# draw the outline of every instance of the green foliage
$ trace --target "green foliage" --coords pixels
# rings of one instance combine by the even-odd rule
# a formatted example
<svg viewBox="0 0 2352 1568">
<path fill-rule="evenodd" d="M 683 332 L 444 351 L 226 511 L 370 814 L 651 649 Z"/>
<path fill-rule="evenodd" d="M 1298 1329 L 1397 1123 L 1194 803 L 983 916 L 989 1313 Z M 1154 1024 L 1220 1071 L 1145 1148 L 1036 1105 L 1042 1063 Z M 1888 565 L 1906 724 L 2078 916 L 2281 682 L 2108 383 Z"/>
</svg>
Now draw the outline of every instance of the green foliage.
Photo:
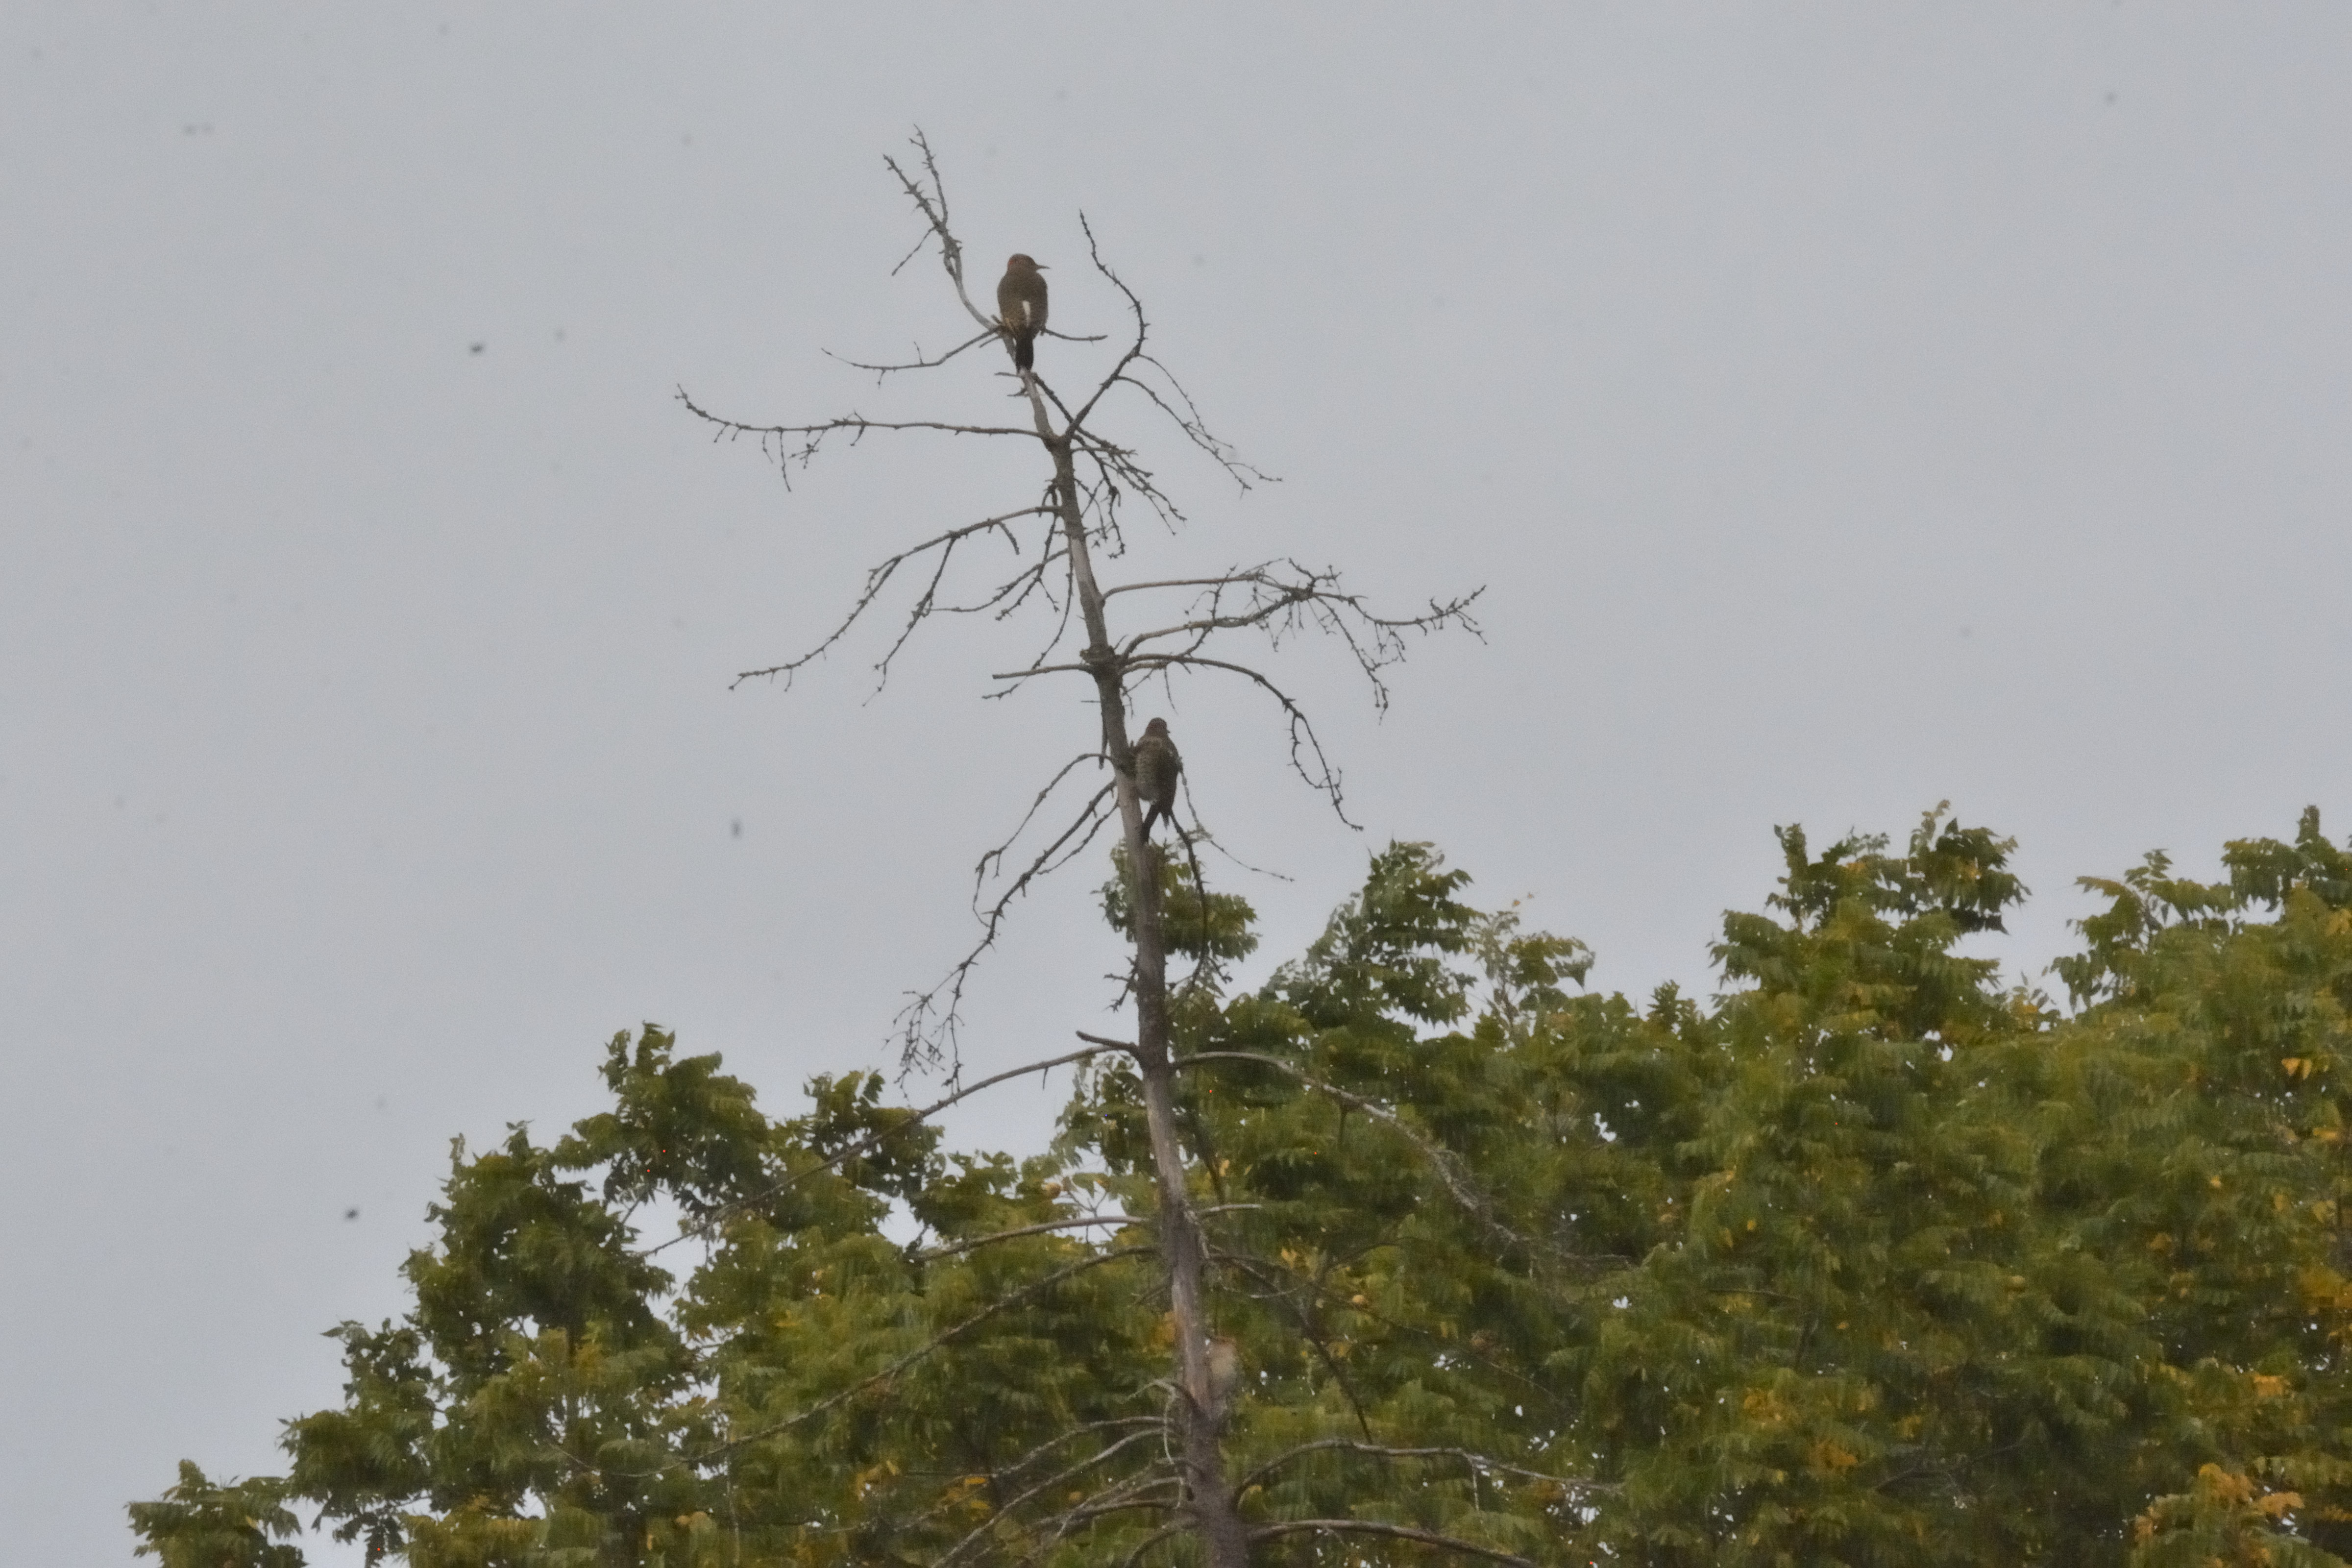
<svg viewBox="0 0 2352 1568">
<path fill-rule="evenodd" d="M 239 1484 L 215 1485 L 192 1462 L 180 1462 L 179 1481 L 158 1500 L 129 1505 L 133 1528 L 142 1539 L 134 1554 L 158 1556 L 165 1568 L 299 1568 L 303 1555 L 292 1545 L 272 1543 L 270 1537 L 289 1537 L 299 1532 L 299 1521 L 283 1504 L 287 1486 L 276 1479 L 257 1478 Z"/>
<path fill-rule="evenodd" d="M 1169 952 L 1194 959 L 1208 974 L 1222 975 L 1224 965 L 1255 952 L 1258 941 L 1251 926 L 1255 911 L 1238 895 L 1211 892 L 1202 897 L 1193 844 L 1183 852 L 1155 850 L 1160 888 L 1163 930 Z M 1113 875 L 1098 890 L 1105 917 L 1113 929 L 1132 942 L 1133 931 L 1127 854 L 1123 847 L 1112 851 Z"/>
<path fill-rule="evenodd" d="M 1800 829 L 1780 832 L 1786 871 L 1762 914 L 1727 913 L 1716 954 L 1728 990 L 1706 1002 L 1664 987 L 1644 1005 L 1581 991 L 1587 950 L 1465 902 L 1467 880 L 1423 845 L 1390 846 L 1308 951 L 1247 994 L 1204 983 L 1174 997 L 1192 1197 L 1210 1245 L 1211 1313 L 1241 1368 L 1223 1440 L 1259 1562 L 1427 1563 L 1471 1550 L 1551 1564 L 2324 1564 L 2352 1552 L 2352 1233 L 2346 1228 L 2345 1076 L 2352 993 L 2352 863 L 2307 814 L 2294 842 L 2234 841 L 2221 884 L 2180 879 L 2160 855 L 2113 882 L 2060 973 L 2081 1007 L 2068 1016 L 1965 948 L 2023 899 L 2006 840 L 1936 812 L 1904 844 L 1853 836 L 1815 855 Z M 294 1564 L 289 1501 L 317 1508 L 342 1536 L 419 1564 L 1089 1563 L 1185 1560 L 1168 1447 L 1170 1342 L 1147 1137 L 1134 1077 L 1115 1055 L 1089 1065 L 1047 1155 L 952 1154 L 869 1073 L 815 1079 L 798 1119 L 771 1121 L 745 1085 L 650 1028 L 607 1051 L 613 1108 L 542 1149 L 520 1127 L 492 1151 L 457 1154 L 401 1323 L 339 1328 L 349 1372 L 342 1405 L 288 1424 L 289 1477 L 214 1488 L 194 1468 L 132 1523 L 166 1565 Z M 1249 952 L 1249 910 L 1164 858 L 1171 936 L 1213 965 Z M 656 1259 L 635 1227 L 648 1213 L 684 1216 L 691 1239 Z"/>
</svg>

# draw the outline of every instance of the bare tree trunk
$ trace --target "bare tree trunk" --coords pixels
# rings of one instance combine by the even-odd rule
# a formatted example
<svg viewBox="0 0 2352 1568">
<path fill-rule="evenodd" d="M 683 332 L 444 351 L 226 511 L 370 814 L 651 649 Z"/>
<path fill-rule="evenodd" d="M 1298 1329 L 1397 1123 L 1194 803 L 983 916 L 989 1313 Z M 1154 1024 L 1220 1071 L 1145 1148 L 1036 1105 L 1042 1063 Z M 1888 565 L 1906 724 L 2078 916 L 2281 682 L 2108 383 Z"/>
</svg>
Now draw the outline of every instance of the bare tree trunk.
<svg viewBox="0 0 2352 1568">
<path fill-rule="evenodd" d="M 1177 1135 L 1158 851 L 1144 837 L 1124 703 L 1124 667 L 1109 639 L 1103 595 L 1095 579 L 1068 437 L 1056 435 L 1033 375 L 1023 374 L 1024 389 L 1055 466 L 1054 498 L 1088 641 L 1082 656 L 1097 684 L 1105 752 L 1114 761 L 1118 803 L 1124 831 L 1135 940 L 1134 994 L 1137 1009 L 1137 1059 L 1159 1189 L 1160 1231 L 1167 1267 L 1175 1339 L 1187 1503 L 1211 1568 L 1247 1568 L 1247 1537 L 1224 1478 L 1219 1435 L 1224 1411 L 1210 1374 L 1202 1285 L 1205 1254 L 1188 1194 L 1185 1163 Z"/>
</svg>

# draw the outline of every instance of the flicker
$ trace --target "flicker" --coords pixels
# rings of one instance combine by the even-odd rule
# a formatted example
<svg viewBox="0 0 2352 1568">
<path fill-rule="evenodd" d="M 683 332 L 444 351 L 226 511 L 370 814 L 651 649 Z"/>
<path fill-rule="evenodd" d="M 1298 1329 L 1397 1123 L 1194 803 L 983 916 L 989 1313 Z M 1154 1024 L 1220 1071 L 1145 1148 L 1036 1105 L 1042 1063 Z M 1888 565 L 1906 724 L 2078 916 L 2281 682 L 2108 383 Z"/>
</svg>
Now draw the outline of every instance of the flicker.
<svg viewBox="0 0 2352 1568">
<path fill-rule="evenodd" d="M 1144 837 L 1148 839 L 1160 818 L 1171 820 L 1182 762 L 1171 738 L 1165 719 L 1153 718 L 1134 749 L 1135 779 L 1139 798 L 1150 806 L 1141 826 Z"/>
<path fill-rule="evenodd" d="M 997 290 L 1001 323 L 1013 341 L 1016 368 L 1026 372 L 1034 367 L 1034 343 L 1038 331 L 1045 326 L 1048 311 L 1048 289 L 1040 264 L 1025 254 L 1013 254 Z"/>
<path fill-rule="evenodd" d="M 1220 1336 L 1212 1340 L 1206 1349 L 1205 1362 L 1208 1377 L 1208 1415 L 1221 1425 L 1228 1412 L 1234 1395 L 1242 1383 L 1242 1369 L 1237 1344 L 1231 1338 Z"/>
</svg>

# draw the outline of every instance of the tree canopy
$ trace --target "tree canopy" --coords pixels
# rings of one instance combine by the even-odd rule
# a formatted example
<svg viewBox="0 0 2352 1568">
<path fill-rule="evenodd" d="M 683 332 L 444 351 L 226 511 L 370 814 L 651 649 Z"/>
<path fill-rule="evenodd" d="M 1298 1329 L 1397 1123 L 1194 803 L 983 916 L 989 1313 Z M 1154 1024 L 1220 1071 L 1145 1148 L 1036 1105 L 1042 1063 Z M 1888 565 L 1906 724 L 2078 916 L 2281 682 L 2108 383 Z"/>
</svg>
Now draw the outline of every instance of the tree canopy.
<svg viewBox="0 0 2352 1568">
<path fill-rule="evenodd" d="M 1288 1563 L 2318 1564 L 2352 1552 L 2345 1084 L 2352 968 L 2352 862 L 2307 812 L 2294 838 L 2230 843 L 2221 883 L 2183 880 L 2159 854 L 2097 892 L 2082 952 L 2057 964 L 2068 1008 L 1962 950 L 2023 899 L 2006 839 L 1935 812 L 1905 840 L 1780 832 L 1786 870 L 1762 911 L 1725 916 L 1715 997 L 1586 992 L 1587 949 L 1467 902 L 1467 878 L 1424 845 L 1391 845 L 1309 949 L 1248 992 L 1222 978 L 1251 944 L 1248 906 L 1160 865 L 1169 943 L 1203 964 L 1170 999 L 1182 1158 L 1206 1249 L 1205 1309 L 1219 1337 L 1217 1437 L 1253 1562 Z M 286 1426 L 287 1475 L 215 1484 L 193 1465 L 131 1523 L 168 1568 L 291 1568 L 300 1513 L 420 1568 L 614 1564 L 1141 1564 L 1192 1558 L 1181 1511 L 1167 1272 L 1157 1258 L 1154 1163 L 1133 1060 L 1111 1041 L 1089 1048 L 1050 1150 L 960 1153 L 867 1071 L 815 1079 L 797 1116 L 773 1121 L 748 1085 L 652 1026 L 605 1049 L 612 1108 L 543 1145 L 520 1123 L 494 1149 L 455 1148 L 432 1244 L 404 1265 L 415 1304 L 400 1321 L 344 1325 L 345 1399 Z"/>
</svg>

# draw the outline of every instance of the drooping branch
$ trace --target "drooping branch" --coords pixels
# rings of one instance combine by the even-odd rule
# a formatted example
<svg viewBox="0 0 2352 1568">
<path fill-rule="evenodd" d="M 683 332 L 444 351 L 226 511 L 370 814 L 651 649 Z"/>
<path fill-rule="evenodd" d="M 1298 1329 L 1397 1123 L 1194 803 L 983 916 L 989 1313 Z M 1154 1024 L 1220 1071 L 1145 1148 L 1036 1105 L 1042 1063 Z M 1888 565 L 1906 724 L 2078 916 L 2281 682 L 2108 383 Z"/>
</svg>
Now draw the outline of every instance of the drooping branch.
<svg viewBox="0 0 2352 1568">
<path fill-rule="evenodd" d="M 1218 668 L 1241 677 L 1274 699 L 1285 716 L 1288 731 L 1289 763 L 1294 773 L 1309 787 L 1327 796 L 1335 814 L 1350 827 L 1361 828 L 1346 814 L 1341 773 L 1329 760 L 1305 707 L 1265 675 L 1246 665 L 1196 656 L 1147 656 L 1135 661 L 1133 668 L 1149 670 L 1180 668 Z"/>
<path fill-rule="evenodd" d="M 1090 258 L 1097 270 L 1124 296 L 1136 328 L 1133 342 L 1084 406 L 1067 417 L 1067 428 L 1074 435 L 1083 427 L 1095 407 L 1116 384 L 1135 386 L 1169 416 L 1194 446 L 1214 460 L 1246 491 L 1254 482 L 1273 482 L 1271 477 L 1239 460 L 1229 447 L 1208 430 L 1196 405 L 1167 367 L 1144 351 L 1150 329 L 1139 298 L 1102 256 L 1099 240 L 1082 214 L 1079 222 L 1087 240 Z M 1147 384 L 1129 374 L 1132 364 L 1148 363 L 1165 377 L 1184 406 L 1181 414 Z"/>
<path fill-rule="evenodd" d="M 943 978 L 926 990 L 913 994 L 898 1016 L 903 1064 L 919 1059 L 960 1063 L 956 1047 L 961 996 L 972 973 L 998 939 L 1013 903 L 1033 883 L 1082 853 L 1114 818 L 1104 808 L 1116 793 L 1116 783 L 1100 787 L 1063 832 L 1041 849 L 982 915 L 982 935 Z M 1000 858 L 1011 839 L 983 858 L 976 876 L 975 897 L 992 858 Z"/>
<path fill-rule="evenodd" d="M 1222 466 L 1241 489 L 1246 491 L 1257 484 L 1279 483 L 1279 478 L 1266 474 L 1239 458 L 1235 451 L 1209 430 L 1197 405 L 1171 369 L 1151 354 L 1136 354 L 1134 363 L 1148 365 L 1167 380 L 1174 403 L 1148 382 L 1129 374 L 1121 379 L 1151 401 L 1182 430 L 1190 441 Z"/>
<path fill-rule="evenodd" d="M 1016 842 L 1055 792 L 1072 771 L 1088 762 L 1106 763 L 1110 760 L 1101 752 L 1080 752 L 1065 763 L 1038 793 L 1018 824 L 1005 838 L 982 857 L 975 868 L 974 909 L 978 913 L 978 889 L 983 885 L 991 866 L 1001 866 L 1013 843 Z"/>
<path fill-rule="evenodd" d="M 826 653 L 863 618 L 904 566 L 919 557 L 936 552 L 938 557 L 929 578 L 897 638 L 874 668 L 887 679 L 889 665 L 920 623 L 933 613 L 967 614 L 994 608 L 1032 590 L 1041 576 L 1050 555 L 996 588 L 978 604 L 941 606 L 936 602 L 939 591 L 957 547 L 970 538 L 999 531 L 1018 554 L 1022 542 L 1011 525 L 1015 520 L 1046 513 L 1049 509 L 1034 505 L 957 526 L 891 556 L 868 570 L 866 584 L 853 605 L 830 634 L 802 655 L 781 664 L 739 672 L 731 685 L 761 678 L 782 678 L 787 686 L 797 672 Z"/>
</svg>

